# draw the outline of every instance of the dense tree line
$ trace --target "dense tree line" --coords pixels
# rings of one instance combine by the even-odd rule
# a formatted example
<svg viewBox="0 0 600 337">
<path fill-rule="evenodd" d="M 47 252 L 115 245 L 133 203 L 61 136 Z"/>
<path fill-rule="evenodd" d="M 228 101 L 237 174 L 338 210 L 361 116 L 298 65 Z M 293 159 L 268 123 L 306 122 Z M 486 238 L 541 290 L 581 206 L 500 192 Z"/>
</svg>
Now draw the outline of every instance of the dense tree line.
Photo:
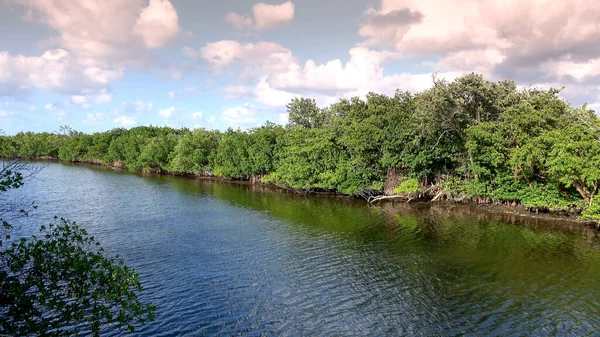
<svg viewBox="0 0 600 337">
<path fill-rule="evenodd" d="M 289 122 L 285 127 L 271 123 L 245 131 L 229 129 L 224 132 L 213 130 L 158 127 L 140 127 L 89 134 L 84 134 L 65 128 L 62 133 L 21 133 L 0 138 L 0 155 L 8 157 L 51 157 L 63 160 L 93 162 L 125 167 L 133 170 L 232 177 L 238 179 L 258 179 L 298 189 L 316 189 L 336 191 L 351 195 L 365 195 L 430 192 L 436 197 L 519 203 L 531 208 L 555 210 L 584 209 L 584 216 L 600 218 L 600 202 L 594 201 L 600 186 L 600 119 L 585 106 L 576 108 L 559 98 L 557 89 L 518 88 L 513 81 L 492 82 L 472 73 L 453 81 L 435 80 L 432 88 L 416 94 L 398 91 L 392 97 L 371 92 L 364 98 L 342 99 L 329 107 L 319 108 L 313 99 L 295 98 L 288 104 Z"/>
</svg>

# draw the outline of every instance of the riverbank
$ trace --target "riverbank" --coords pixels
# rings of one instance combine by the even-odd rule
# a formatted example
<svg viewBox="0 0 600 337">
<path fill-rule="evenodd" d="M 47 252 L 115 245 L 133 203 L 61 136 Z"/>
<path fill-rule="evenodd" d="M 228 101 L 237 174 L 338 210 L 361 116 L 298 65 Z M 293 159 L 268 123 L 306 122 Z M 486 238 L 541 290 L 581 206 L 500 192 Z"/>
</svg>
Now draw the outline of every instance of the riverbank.
<svg viewBox="0 0 600 337">
<path fill-rule="evenodd" d="M 119 163 L 105 163 L 98 160 L 84 161 L 65 161 L 49 157 L 41 158 L 10 158 L 15 159 L 48 162 L 55 162 L 65 164 L 99 167 L 112 170 L 150 175 L 170 176 L 183 178 L 217 182 L 251 187 L 255 189 L 265 189 L 283 191 L 290 193 L 302 195 L 310 195 L 351 199 L 361 203 L 366 201 L 371 207 L 379 207 L 387 209 L 402 208 L 403 204 L 419 205 L 433 205 L 437 212 L 443 213 L 444 208 L 449 216 L 454 211 L 476 217 L 478 212 L 483 212 L 489 215 L 492 219 L 512 223 L 523 223 L 536 226 L 541 222 L 548 224 L 555 229 L 564 228 L 579 230 L 583 227 L 593 229 L 596 233 L 600 228 L 600 221 L 592 219 L 587 219 L 566 211 L 559 211 L 541 210 L 537 208 L 526 207 L 514 202 L 495 202 L 487 200 L 484 204 L 479 200 L 468 198 L 459 200 L 448 198 L 434 198 L 440 193 L 420 193 L 400 195 L 394 195 L 374 201 L 357 196 L 353 196 L 332 190 L 316 189 L 295 189 L 280 183 L 264 182 L 260 179 L 238 179 L 230 177 L 215 176 L 207 172 L 196 174 L 170 172 L 163 170 L 132 170 Z"/>
</svg>

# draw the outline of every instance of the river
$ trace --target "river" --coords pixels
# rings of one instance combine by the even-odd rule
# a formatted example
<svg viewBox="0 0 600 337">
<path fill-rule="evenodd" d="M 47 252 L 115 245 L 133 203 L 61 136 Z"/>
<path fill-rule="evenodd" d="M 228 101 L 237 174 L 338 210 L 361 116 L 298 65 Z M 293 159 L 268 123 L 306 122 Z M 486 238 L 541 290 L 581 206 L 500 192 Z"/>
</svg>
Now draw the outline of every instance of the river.
<svg viewBox="0 0 600 337">
<path fill-rule="evenodd" d="M 51 163 L 13 196 L 34 199 L 39 207 L 16 231 L 16 235 L 26 235 L 56 215 L 74 220 L 98 239 L 110 255 L 117 254 L 139 273 L 144 287 L 142 299 L 157 305 L 156 321 L 138 328 L 134 336 L 400 336 L 456 336 L 461 335 L 502 336 L 595 335 L 600 331 L 600 243 L 594 230 L 577 225 L 545 225 L 545 221 L 522 221 L 513 217 L 497 217 L 465 208 L 424 204 L 409 206 L 402 203 L 377 208 L 348 198 L 301 195 L 264 188 L 177 177 L 153 176 L 114 171 L 96 167 Z M 103 334 L 110 336 L 125 335 L 113 327 L 104 327 Z"/>
</svg>

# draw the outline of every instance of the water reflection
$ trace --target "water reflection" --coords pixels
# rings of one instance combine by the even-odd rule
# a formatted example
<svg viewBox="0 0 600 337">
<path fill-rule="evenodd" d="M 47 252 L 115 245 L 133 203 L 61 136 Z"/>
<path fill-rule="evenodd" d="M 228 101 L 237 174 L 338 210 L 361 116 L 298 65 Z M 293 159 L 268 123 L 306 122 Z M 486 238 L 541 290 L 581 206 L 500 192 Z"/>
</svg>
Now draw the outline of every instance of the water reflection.
<svg viewBox="0 0 600 337">
<path fill-rule="evenodd" d="M 40 215 L 64 215 L 77 220 L 100 239 L 110 252 L 118 253 L 140 272 L 146 289 L 145 298 L 157 304 L 159 315 L 156 323 L 141 328 L 140 335 L 375 335 L 575 335 L 594 335 L 599 328 L 600 254 L 596 232 L 584 226 L 540 219 L 525 218 L 512 214 L 490 213 L 466 206 L 397 203 L 374 207 L 349 198 L 304 196 L 262 187 L 171 177 L 144 176 L 87 167 L 52 164 L 44 171 L 45 179 L 31 184 L 24 190 L 44 206 Z M 120 334 L 107 327 L 107 334 Z"/>
</svg>

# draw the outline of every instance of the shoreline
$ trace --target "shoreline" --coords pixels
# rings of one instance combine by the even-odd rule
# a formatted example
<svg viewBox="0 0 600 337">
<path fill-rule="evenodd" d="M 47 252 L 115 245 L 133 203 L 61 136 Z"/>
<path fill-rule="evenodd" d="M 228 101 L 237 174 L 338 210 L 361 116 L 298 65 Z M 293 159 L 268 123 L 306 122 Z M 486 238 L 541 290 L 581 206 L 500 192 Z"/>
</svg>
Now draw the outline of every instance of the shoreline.
<svg viewBox="0 0 600 337">
<path fill-rule="evenodd" d="M 175 173 L 166 171 L 150 170 L 133 170 L 120 165 L 112 165 L 97 161 L 66 161 L 49 157 L 41 157 L 39 158 L 1 158 L 5 160 L 20 160 L 36 162 L 51 162 L 70 165 L 92 166 L 117 171 L 135 173 L 145 175 L 178 177 L 190 179 L 233 184 L 241 186 L 266 188 L 272 190 L 282 191 L 298 195 L 310 195 L 349 199 L 358 202 L 363 201 L 370 207 L 393 208 L 398 205 L 419 205 L 440 206 L 447 209 L 459 207 L 474 209 L 492 215 L 505 216 L 513 218 L 509 223 L 514 221 L 515 217 L 523 219 L 540 220 L 546 222 L 561 222 L 560 227 L 564 227 L 567 223 L 592 229 L 600 233 L 600 221 L 590 219 L 586 219 L 576 215 L 572 215 L 565 211 L 558 211 L 536 212 L 521 205 L 511 205 L 499 202 L 495 202 L 483 204 L 470 200 L 457 201 L 453 200 L 432 200 L 432 198 L 412 198 L 408 196 L 397 195 L 392 198 L 379 200 L 376 204 L 369 202 L 365 199 L 355 196 L 344 194 L 337 191 L 330 191 L 319 189 L 294 189 L 281 184 L 263 182 L 258 179 L 239 179 L 209 175 L 182 173 Z"/>
</svg>

